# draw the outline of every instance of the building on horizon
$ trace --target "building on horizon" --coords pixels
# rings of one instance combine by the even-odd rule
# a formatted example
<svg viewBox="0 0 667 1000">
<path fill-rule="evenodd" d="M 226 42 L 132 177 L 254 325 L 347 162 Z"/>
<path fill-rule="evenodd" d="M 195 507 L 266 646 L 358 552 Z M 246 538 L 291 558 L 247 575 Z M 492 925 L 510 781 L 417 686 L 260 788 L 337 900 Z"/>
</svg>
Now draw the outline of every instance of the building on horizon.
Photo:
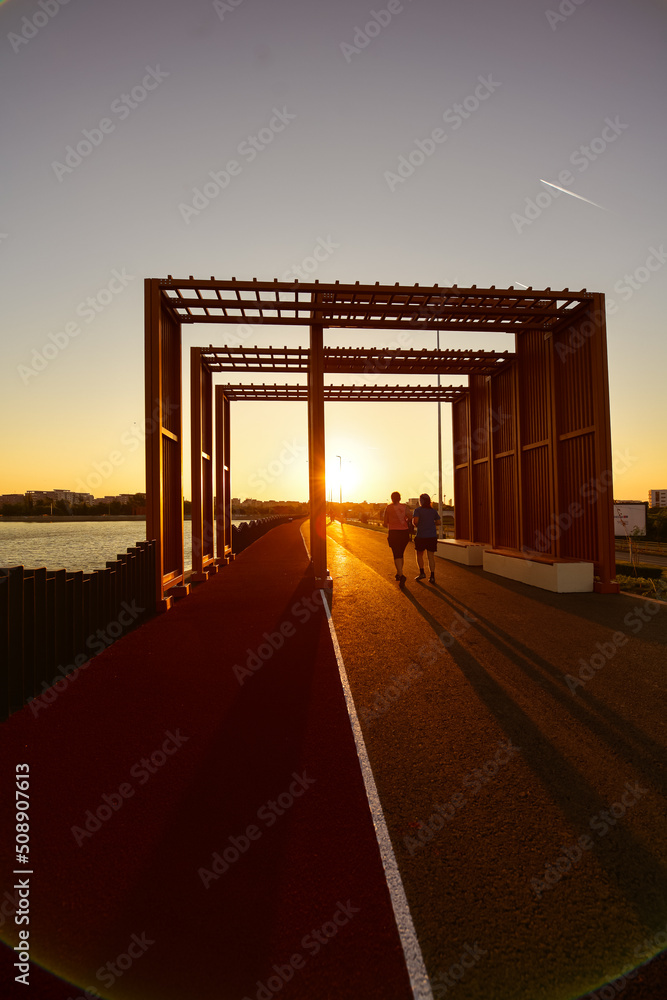
<svg viewBox="0 0 667 1000">
<path fill-rule="evenodd" d="M 667 489 L 662 490 L 649 490 L 648 499 L 649 507 L 653 508 L 656 507 L 667 507 Z"/>
<path fill-rule="evenodd" d="M 95 498 L 92 493 L 81 493 L 70 490 L 54 489 L 52 490 L 28 490 L 23 494 L 12 494 L 0 495 L 0 505 L 29 502 L 30 503 L 54 503 L 61 500 L 69 507 L 80 505 L 92 506 L 98 504 L 119 502 L 124 505 L 134 503 L 137 496 L 143 496 L 143 494 L 126 494 L 110 495 Z"/>
<path fill-rule="evenodd" d="M 96 498 L 91 501 L 94 503 L 111 503 L 116 502 L 125 503 L 129 503 L 133 495 L 125 494 L 121 494 L 117 495 L 109 495 L 102 497 Z"/>
<path fill-rule="evenodd" d="M 95 502 L 91 493 L 78 493 L 70 490 L 54 489 L 49 491 L 37 490 L 28 490 L 21 499 L 36 501 L 56 501 L 60 500 L 69 506 L 82 503 L 89 504 Z"/>
<path fill-rule="evenodd" d="M 6 504 L 13 504 L 22 503 L 25 499 L 25 494 L 6 494 L 4 495 L 0 495 L 0 507 Z"/>
</svg>

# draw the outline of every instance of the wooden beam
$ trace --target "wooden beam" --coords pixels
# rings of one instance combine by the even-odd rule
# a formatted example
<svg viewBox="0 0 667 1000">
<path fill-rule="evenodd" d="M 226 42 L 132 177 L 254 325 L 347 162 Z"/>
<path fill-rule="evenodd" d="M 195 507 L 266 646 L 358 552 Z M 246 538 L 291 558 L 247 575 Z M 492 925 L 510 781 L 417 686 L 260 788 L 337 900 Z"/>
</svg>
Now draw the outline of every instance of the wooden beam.
<svg viewBox="0 0 667 1000">
<path fill-rule="evenodd" d="M 155 597 L 157 610 L 164 610 L 164 590 L 163 586 L 164 564 L 164 507 L 162 437 L 163 423 L 161 325 L 161 301 L 159 283 L 156 279 L 144 279 L 145 332 L 145 410 L 146 426 L 145 449 L 146 471 L 146 539 L 156 541 L 155 572 Z"/>
<path fill-rule="evenodd" d="M 202 379 L 201 348 L 193 346 L 190 350 L 191 416 L 191 527 L 192 549 L 192 581 L 197 583 L 208 578 L 204 574 L 203 496 L 202 429 Z"/>
<path fill-rule="evenodd" d="M 310 330 L 309 406 L 310 416 L 309 432 L 310 478 L 310 542 L 316 586 L 324 586 L 328 577 L 326 553 L 326 504 L 324 397 L 323 328 L 318 324 L 312 324 Z"/>
<path fill-rule="evenodd" d="M 599 562 L 596 568 L 599 581 L 594 584 L 595 591 L 605 593 L 618 593 L 620 588 L 616 580 L 613 497 L 613 462 L 611 440 L 605 301 L 604 293 L 594 294 L 588 317 L 594 329 L 591 338 L 591 357 L 594 419 L 596 428 L 595 436 L 597 465 L 596 472 L 598 483 L 597 515 L 598 547 Z"/>
</svg>

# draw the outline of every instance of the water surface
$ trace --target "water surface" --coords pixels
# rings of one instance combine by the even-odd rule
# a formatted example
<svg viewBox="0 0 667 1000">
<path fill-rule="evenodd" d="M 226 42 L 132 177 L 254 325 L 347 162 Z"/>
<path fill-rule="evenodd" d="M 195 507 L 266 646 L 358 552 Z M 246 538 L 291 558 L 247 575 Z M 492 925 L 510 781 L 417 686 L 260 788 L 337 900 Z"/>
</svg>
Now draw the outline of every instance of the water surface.
<svg viewBox="0 0 667 1000">
<path fill-rule="evenodd" d="M 0 521 L 0 567 L 21 565 L 31 569 L 45 566 L 48 570 L 65 569 L 72 572 L 104 569 L 107 561 L 111 561 L 141 540 L 145 540 L 145 521 L 6 522 Z M 184 521 L 185 569 L 191 569 L 191 521 Z M 242 521 L 232 521 L 238 525 Z"/>
</svg>

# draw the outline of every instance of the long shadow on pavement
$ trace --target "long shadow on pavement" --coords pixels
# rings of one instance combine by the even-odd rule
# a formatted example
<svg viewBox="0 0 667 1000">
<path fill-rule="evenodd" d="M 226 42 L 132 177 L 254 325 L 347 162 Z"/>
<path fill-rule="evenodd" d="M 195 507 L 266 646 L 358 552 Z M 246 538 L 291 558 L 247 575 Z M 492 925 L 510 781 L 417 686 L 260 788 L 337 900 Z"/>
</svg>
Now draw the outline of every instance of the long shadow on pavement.
<svg viewBox="0 0 667 1000">
<path fill-rule="evenodd" d="M 536 724 L 512 699 L 483 666 L 407 589 L 405 596 L 442 641 L 442 635 L 448 636 L 447 650 L 473 689 L 496 718 L 506 733 L 521 750 L 526 763 L 550 792 L 560 808 L 576 828 L 588 831 L 590 819 L 609 806 L 577 770 L 542 733 Z M 600 864 L 617 884 L 623 895 L 647 927 L 656 926 L 660 920 L 664 921 L 667 898 L 667 869 L 632 832 L 618 823 L 616 827 L 616 847 L 607 839 L 600 838 L 594 841 L 594 850 Z M 623 858 L 623 866 L 619 867 L 619 858 Z"/>
<path fill-rule="evenodd" d="M 566 688 L 563 672 L 535 651 L 482 616 L 476 611 L 436 584 L 430 586 L 429 593 L 443 601 L 455 611 L 460 612 L 459 607 L 476 619 L 479 633 L 553 697 L 572 715 L 612 749 L 644 774 L 647 779 L 653 782 L 667 795 L 667 749 L 649 736 L 633 723 L 583 689 L 574 695 Z M 665 773 L 659 773 L 654 765 L 656 761 L 666 769 Z M 643 751 L 647 758 L 638 758 L 637 753 Z"/>
<path fill-rule="evenodd" d="M 617 630 L 619 620 L 631 608 L 630 601 L 640 604 L 644 603 L 641 599 L 622 594 L 609 595 L 592 593 L 557 593 L 534 587 L 493 574 L 489 574 L 479 567 L 468 567 L 450 563 L 448 567 L 492 583 L 496 586 L 524 598 L 567 613 L 594 623 Z M 667 609 L 667 590 L 660 599 Z M 667 638 L 667 620 L 663 639 Z M 620 605 L 625 605 L 625 610 L 620 614 Z"/>
</svg>

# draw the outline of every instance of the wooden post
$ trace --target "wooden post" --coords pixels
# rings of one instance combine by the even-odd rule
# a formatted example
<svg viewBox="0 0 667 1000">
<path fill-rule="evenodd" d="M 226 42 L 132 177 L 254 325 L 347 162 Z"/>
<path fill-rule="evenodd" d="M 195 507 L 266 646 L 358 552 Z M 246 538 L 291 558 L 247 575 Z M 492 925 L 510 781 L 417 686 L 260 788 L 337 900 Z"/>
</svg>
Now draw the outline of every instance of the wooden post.
<svg viewBox="0 0 667 1000">
<path fill-rule="evenodd" d="M 597 519 L 599 564 L 596 568 L 601 579 L 594 584 L 594 591 L 602 593 L 618 593 L 620 588 L 616 581 L 614 523 L 613 500 L 613 466 L 611 440 L 605 305 L 605 294 L 595 293 L 588 317 L 593 324 L 592 347 L 592 375 L 594 416 L 597 432 L 597 462 L 596 475 L 601 488 L 597 500 Z"/>
<path fill-rule="evenodd" d="M 214 545 L 212 451 L 212 375 L 202 362 L 202 348 L 191 346 L 191 465 L 192 499 L 191 512 L 192 522 L 192 582 L 207 581 L 209 573 L 215 572 L 213 551 Z"/>
<path fill-rule="evenodd" d="M 161 299 L 159 279 L 145 279 L 145 340 L 146 442 L 147 537 L 158 541 L 156 560 L 156 609 L 165 612 L 171 605 L 171 597 L 188 595 L 189 587 L 184 582 L 182 459 L 182 399 L 181 324 L 167 311 Z"/>
<path fill-rule="evenodd" d="M 315 578 L 317 586 L 325 586 L 328 577 L 326 553 L 326 494 L 325 471 L 324 379 L 323 330 L 322 324 L 312 324 L 310 328 L 309 379 L 309 447 L 310 462 L 309 471 L 310 493 L 310 544 Z"/>
<path fill-rule="evenodd" d="M 190 350 L 191 414 L 191 526 L 192 548 L 192 582 L 207 581 L 208 575 L 204 573 L 203 561 L 204 551 L 203 526 L 203 480 L 202 457 L 202 381 L 201 348 L 193 346 Z"/>
<path fill-rule="evenodd" d="M 224 520 L 225 542 L 225 555 L 229 563 L 235 559 L 232 549 L 232 515 L 231 492 L 231 411 L 229 398 L 223 393 L 222 400 L 224 435 L 223 442 L 223 459 L 225 467 L 224 490 Z"/>
<path fill-rule="evenodd" d="M 310 524 L 312 533 L 313 520 L 312 515 L 314 507 L 313 471 L 314 467 L 313 460 L 312 404 L 311 399 L 311 382 L 310 363 L 309 361 L 307 375 L 307 423 L 308 445 L 308 466 L 309 500 Z M 314 571 L 312 543 L 310 549 L 310 568 Z"/>
<path fill-rule="evenodd" d="M 148 540 L 154 539 L 157 543 L 156 552 L 155 596 L 157 608 L 163 607 L 163 573 L 164 559 L 163 526 L 162 459 L 161 434 L 162 398 L 161 389 L 160 297 L 159 282 L 155 279 L 144 279 L 145 307 L 145 401 L 146 433 L 145 443 L 146 459 L 146 536 Z"/>
<path fill-rule="evenodd" d="M 215 451 L 216 507 L 215 511 L 216 531 L 216 564 L 222 566 L 232 561 L 234 556 L 231 550 L 231 499 L 230 454 L 231 435 L 230 430 L 230 403 L 223 387 L 218 385 L 215 389 L 215 419 L 216 441 Z"/>
</svg>

